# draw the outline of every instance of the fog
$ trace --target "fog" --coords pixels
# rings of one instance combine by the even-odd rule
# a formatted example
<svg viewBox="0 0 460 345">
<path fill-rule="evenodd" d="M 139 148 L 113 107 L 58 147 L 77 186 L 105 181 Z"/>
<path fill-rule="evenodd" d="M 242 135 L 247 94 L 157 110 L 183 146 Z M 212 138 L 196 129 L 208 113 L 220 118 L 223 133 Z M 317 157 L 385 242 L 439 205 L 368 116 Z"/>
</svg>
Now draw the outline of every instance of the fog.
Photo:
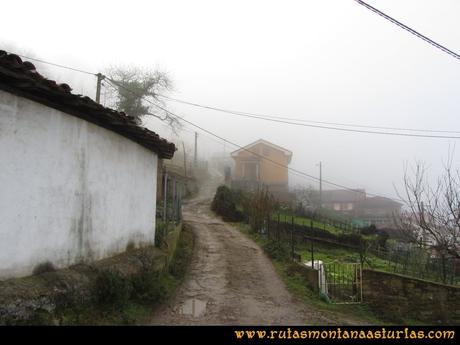
<svg viewBox="0 0 460 345">
<path fill-rule="evenodd" d="M 174 82 L 174 90 L 169 96 L 204 105 L 247 112 L 308 120 L 378 126 L 460 131 L 459 120 L 460 61 L 419 39 L 351 0 L 309 1 L 167 1 L 80 1 L 72 4 L 60 1 L 23 1 L 2 3 L 3 15 L 0 24 L 0 48 L 96 73 L 118 65 L 146 66 L 167 71 Z M 290 167 L 318 177 L 318 161 L 323 163 L 323 179 L 354 188 L 363 188 L 372 193 L 395 197 L 394 185 L 401 188 L 405 162 L 426 161 L 432 180 L 441 173 L 449 148 L 453 148 L 458 140 L 408 137 L 346 132 L 268 122 L 167 102 L 169 109 L 201 127 L 242 146 L 262 138 L 292 151 L 293 157 Z M 453 0 L 439 2 L 424 0 L 368 0 L 372 5 L 456 52 L 460 51 L 460 2 Z M 206 157 L 215 152 L 230 152 L 237 149 L 187 124 L 182 132 L 176 135 L 157 119 L 149 119 L 146 126 L 180 145 L 181 139 L 191 144 L 195 130 L 199 131 L 199 156 Z M 51 78 L 70 84 L 75 91 L 94 98 L 96 79 L 92 76 L 35 62 L 38 69 Z M 290 185 L 311 184 L 317 186 L 317 181 L 290 175 Z M 454 163 L 459 161 L 460 147 L 454 153 Z"/>
</svg>

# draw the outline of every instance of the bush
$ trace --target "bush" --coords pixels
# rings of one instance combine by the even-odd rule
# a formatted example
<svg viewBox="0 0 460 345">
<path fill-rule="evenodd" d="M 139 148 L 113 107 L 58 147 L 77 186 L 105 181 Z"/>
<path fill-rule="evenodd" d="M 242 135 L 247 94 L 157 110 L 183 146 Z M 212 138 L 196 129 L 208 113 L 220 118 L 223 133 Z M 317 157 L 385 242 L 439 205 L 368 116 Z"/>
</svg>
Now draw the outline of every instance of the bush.
<svg viewBox="0 0 460 345">
<path fill-rule="evenodd" d="M 380 247 L 386 249 L 387 247 L 387 240 L 389 239 L 390 235 L 384 230 L 378 230 L 377 233 L 377 242 Z"/>
<path fill-rule="evenodd" d="M 217 214 L 221 216 L 224 221 L 236 222 L 244 220 L 243 214 L 237 210 L 236 206 L 236 202 L 237 198 L 236 194 L 230 190 L 227 186 L 219 186 L 217 190 L 211 205 L 211 210 Z"/>
<path fill-rule="evenodd" d="M 377 233 L 377 230 L 375 225 L 373 224 L 369 225 L 371 226 L 365 227 L 360 230 L 361 234 L 366 235 L 373 235 Z"/>
<path fill-rule="evenodd" d="M 41 263 L 36 266 L 35 267 L 33 270 L 32 275 L 37 275 L 42 274 L 48 272 L 52 272 L 56 271 L 56 269 L 52 263 L 48 261 L 47 262 Z"/>
<path fill-rule="evenodd" d="M 338 235 L 338 240 L 339 242 L 351 245 L 358 247 L 360 247 L 364 245 L 365 240 L 360 234 L 354 233 L 351 233 L 347 234 L 342 234 Z"/>
<path fill-rule="evenodd" d="M 289 259 L 289 251 L 283 243 L 279 241 L 271 241 L 263 245 L 264 252 L 265 251 L 266 252 L 268 256 L 274 259 L 279 260 L 285 260 Z"/>
<path fill-rule="evenodd" d="M 129 280 L 122 276 L 118 271 L 112 270 L 105 271 L 101 271 L 96 279 L 94 287 L 94 295 L 97 303 L 104 306 L 121 307 L 125 305 L 129 299 L 132 291 L 132 286 Z"/>
<path fill-rule="evenodd" d="M 169 267 L 169 271 L 172 276 L 180 281 L 184 277 L 189 265 L 190 260 L 192 257 L 194 244 L 194 240 L 192 230 L 188 224 L 184 224 L 183 229 L 179 238 L 174 256 Z"/>
<path fill-rule="evenodd" d="M 132 279 L 133 293 L 132 297 L 140 302 L 146 302 L 152 304 L 156 303 L 162 300 L 167 297 L 172 289 L 174 282 L 172 278 L 166 273 L 161 273 L 147 270 Z"/>
</svg>

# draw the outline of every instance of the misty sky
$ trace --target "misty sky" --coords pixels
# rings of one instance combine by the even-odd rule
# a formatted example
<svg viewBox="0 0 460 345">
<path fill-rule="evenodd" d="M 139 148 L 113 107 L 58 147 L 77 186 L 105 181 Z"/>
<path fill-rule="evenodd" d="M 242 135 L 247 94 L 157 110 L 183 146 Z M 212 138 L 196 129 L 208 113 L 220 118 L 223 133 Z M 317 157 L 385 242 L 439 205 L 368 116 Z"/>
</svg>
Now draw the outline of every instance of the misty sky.
<svg viewBox="0 0 460 345">
<path fill-rule="evenodd" d="M 7 2 L 2 5 L 2 19 L 0 23 L 0 48 L 94 72 L 103 71 L 114 65 L 131 65 L 152 67 L 167 71 L 174 82 L 175 90 L 170 96 L 215 107 L 316 121 L 338 122 L 367 125 L 460 131 L 459 121 L 460 61 L 438 50 L 351 0 L 255 1 L 169 1 L 35 1 Z M 440 172 L 449 150 L 459 139 L 427 139 L 352 133 L 277 124 L 171 103 L 170 109 L 203 127 L 241 145 L 263 138 L 293 151 L 291 167 L 318 176 L 317 162 L 323 161 L 323 178 L 354 188 L 365 188 L 370 192 L 395 196 L 393 184 L 401 185 L 404 162 L 413 163 L 415 159 L 426 161 L 433 179 Z M 456 52 L 460 52 L 460 2 L 456 0 L 367 0 L 374 6 Z M 75 92 L 95 96 L 95 77 L 36 63 L 37 68 L 51 78 L 71 84 Z M 177 142 L 191 140 L 193 128 L 188 125 L 178 139 L 157 120 L 149 120 L 148 127 Z M 200 154 L 209 154 L 213 151 L 231 151 L 235 149 L 200 134 Z M 291 183 L 318 184 L 307 179 L 291 176 Z M 456 148 L 455 159 L 459 163 L 460 147 Z"/>
</svg>

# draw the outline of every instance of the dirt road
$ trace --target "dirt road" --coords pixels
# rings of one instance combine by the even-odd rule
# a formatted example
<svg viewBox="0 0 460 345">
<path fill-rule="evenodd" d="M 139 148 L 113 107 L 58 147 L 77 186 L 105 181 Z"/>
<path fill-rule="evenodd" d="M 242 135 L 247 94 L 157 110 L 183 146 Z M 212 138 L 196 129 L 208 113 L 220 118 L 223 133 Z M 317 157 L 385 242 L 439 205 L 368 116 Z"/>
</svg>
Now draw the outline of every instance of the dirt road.
<svg viewBox="0 0 460 345">
<path fill-rule="evenodd" d="M 316 311 L 307 309 L 302 303 L 295 300 L 278 276 L 272 264 L 259 247 L 236 229 L 218 219 L 209 211 L 210 197 L 209 195 L 193 200 L 184 207 L 184 220 L 192 226 L 195 236 L 195 248 L 191 263 L 190 270 L 176 296 L 167 304 L 159 308 L 155 313 L 152 324 L 163 325 L 178 325 L 267 324 L 294 324 L 299 325 L 332 323 Z"/>
</svg>

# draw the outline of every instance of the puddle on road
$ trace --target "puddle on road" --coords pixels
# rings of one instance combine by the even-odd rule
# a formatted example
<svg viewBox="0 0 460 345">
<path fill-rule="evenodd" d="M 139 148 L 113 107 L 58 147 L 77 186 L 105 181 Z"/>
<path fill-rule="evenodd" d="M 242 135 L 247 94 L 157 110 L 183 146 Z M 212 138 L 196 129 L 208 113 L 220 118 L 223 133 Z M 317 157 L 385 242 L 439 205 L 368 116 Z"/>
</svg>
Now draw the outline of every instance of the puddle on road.
<svg viewBox="0 0 460 345">
<path fill-rule="evenodd" d="M 198 317 L 202 316 L 205 313 L 206 309 L 207 303 L 208 302 L 197 299 L 187 299 L 178 309 L 178 313 L 184 315 L 189 315 L 194 317 Z"/>
</svg>

